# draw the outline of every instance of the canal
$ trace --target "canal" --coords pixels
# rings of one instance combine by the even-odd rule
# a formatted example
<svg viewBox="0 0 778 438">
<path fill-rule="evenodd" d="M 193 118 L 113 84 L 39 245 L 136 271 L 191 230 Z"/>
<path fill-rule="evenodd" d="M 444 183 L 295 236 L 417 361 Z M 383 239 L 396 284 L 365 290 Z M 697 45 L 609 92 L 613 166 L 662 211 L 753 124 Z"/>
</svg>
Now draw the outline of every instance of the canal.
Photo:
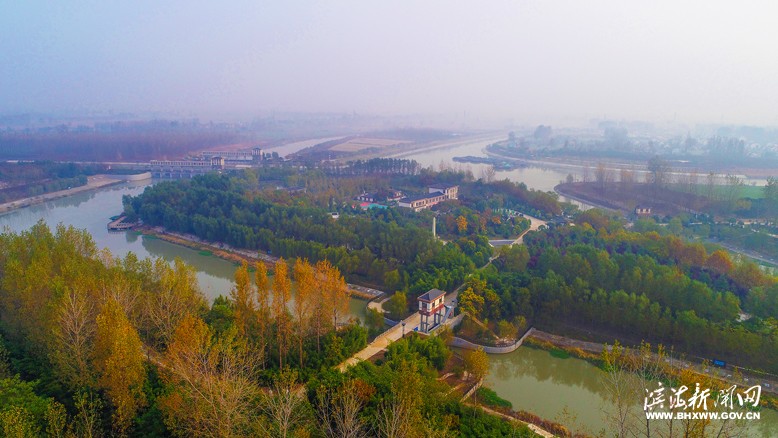
<svg viewBox="0 0 778 438">
<path fill-rule="evenodd" d="M 572 357 L 566 358 L 555 357 L 546 350 L 523 346 L 511 353 L 490 356 L 490 372 L 486 379 L 486 385 L 496 391 L 499 396 L 511 402 L 514 410 L 523 410 L 560 423 L 574 431 L 582 431 L 592 435 L 598 435 L 600 431 L 607 431 L 611 428 L 606 420 L 612 404 L 603 383 L 604 372 L 589 362 Z M 748 432 L 739 436 L 758 437 L 778 437 L 778 412 L 770 409 L 761 409 L 761 419 L 748 422 Z M 635 401 L 642 408 L 643 398 Z"/>
<path fill-rule="evenodd" d="M 228 295 L 234 284 L 233 278 L 236 267 L 234 263 L 156 238 L 131 232 L 108 232 L 106 226 L 110 217 L 119 214 L 122 210 L 122 195 L 139 195 L 150 182 L 127 183 L 103 188 L 93 191 L 85 192 L 16 210 L 0 215 L 0 229 L 7 228 L 15 232 L 24 231 L 40 220 L 44 220 L 52 229 L 60 223 L 89 231 L 99 248 L 107 248 L 115 255 L 123 257 L 131 251 L 141 258 L 161 258 L 169 262 L 179 258 L 196 269 L 198 282 L 201 290 L 208 299 L 212 300 L 221 295 Z M 361 320 L 365 317 L 365 301 L 356 298 L 349 301 L 350 313 Z"/>
</svg>

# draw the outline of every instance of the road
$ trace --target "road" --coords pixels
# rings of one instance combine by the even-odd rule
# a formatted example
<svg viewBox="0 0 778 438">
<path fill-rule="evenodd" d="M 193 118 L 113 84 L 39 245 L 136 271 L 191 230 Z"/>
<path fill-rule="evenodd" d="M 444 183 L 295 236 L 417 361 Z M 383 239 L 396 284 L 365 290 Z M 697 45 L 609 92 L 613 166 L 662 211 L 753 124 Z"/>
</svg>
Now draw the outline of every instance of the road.
<svg viewBox="0 0 778 438">
<path fill-rule="evenodd" d="M 529 229 L 520 234 L 516 239 L 510 240 L 491 240 L 489 241 L 492 246 L 496 247 L 508 245 L 521 244 L 523 243 L 523 238 L 526 233 L 530 231 L 534 231 L 538 230 L 540 226 L 548 224 L 547 222 L 542 220 L 525 214 L 524 217 L 528 219 L 531 223 Z"/>
</svg>

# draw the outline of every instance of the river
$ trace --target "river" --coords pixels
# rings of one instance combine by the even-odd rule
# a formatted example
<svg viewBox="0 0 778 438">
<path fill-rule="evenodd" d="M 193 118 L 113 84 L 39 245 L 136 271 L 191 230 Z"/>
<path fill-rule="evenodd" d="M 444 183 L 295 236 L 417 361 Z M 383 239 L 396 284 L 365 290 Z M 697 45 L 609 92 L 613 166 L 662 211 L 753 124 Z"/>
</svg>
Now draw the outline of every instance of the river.
<svg viewBox="0 0 778 438">
<path fill-rule="evenodd" d="M 467 156 L 486 157 L 485 148 L 489 145 L 507 138 L 507 134 L 488 138 L 482 138 L 467 142 L 461 142 L 450 147 L 439 147 L 400 154 L 393 157 L 416 160 L 424 167 L 431 167 L 436 170 L 440 169 L 442 165 L 457 170 L 470 170 L 476 179 L 483 177 L 490 165 L 475 163 L 460 163 L 452 161 L 455 156 Z M 557 167 L 546 167 L 533 165 L 512 170 L 495 172 L 495 180 L 507 179 L 514 182 L 524 183 L 527 187 L 536 190 L 553 192 L 555 186 L 566 180 L 568 174 L 572 173 L 579 180 L 581 168 L 573 167 L 563 170 Z M 560 196 L 560 200 L 572 203 L 582 209 L 590 209 L 591 205 Z"/>
<path fill-rule="evenodd" d="M 108 232 L 106 227 L 110 216 L 119 214 L 122 210 L 122 195 L 139 195 L 150 181 L 126 183 L 81 193 L 16 210 L 0 215 L 0 229 L 7 227 L 12 231 L 19 232 L 27 229 L 42 219 L 52 228 L 60 223 L 87 230 L 93 237 L 98 247 L 107 248 L 115 255 L 123 257 L 131 251 L 141 258 L 162 258 L 170 263 L 177 257 L 196 269 L 198 282 L 201 290 L 210 301 L 221 295 L 228 295 L 234 284 L 233 278 L 236 267 L 234 263 L 213 256 L 201 254 L 197 251 L 152 237 L 140 235 L 132 232 Z M 362 319 L 365 313 L 365 301 L 353 298 L 350 302 L 350 314 Z"/>
<path fill-rule="evenodd" d="M 548 351 L 527 347 L 521 347 L 512 353 L 499 355 L 490 355 L 490 373 L 486 379 L 486 385 L 496 391 L 498 395 L 512 403 L 514 409 L 527 411 L 548 419 L 556 421 L 575 431 L 583 431 L 595 436 L 599 431 L 609 429 L 605 415 L 611 403 L 601 380 L 604 374 L 600 369 L 588 362 L 575 358 L 563 358 L 553 357 Z M 746 436 L 753 437 L 778 437 L 778 412 L 768 409 L 761 409 L 761 419 L 749 422 L 750 428 Z M 635 401 L 642 404 L 643 399 Z"/>
</svg>

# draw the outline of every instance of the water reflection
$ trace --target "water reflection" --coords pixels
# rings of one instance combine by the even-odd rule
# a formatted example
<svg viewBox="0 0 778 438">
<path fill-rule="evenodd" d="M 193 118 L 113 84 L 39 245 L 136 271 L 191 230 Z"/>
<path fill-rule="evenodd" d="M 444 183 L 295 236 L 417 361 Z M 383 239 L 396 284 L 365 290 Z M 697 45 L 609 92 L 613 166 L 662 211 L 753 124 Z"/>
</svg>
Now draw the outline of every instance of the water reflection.
<svg viewBox="0 0 778 438">
<path fill-rule="evenodd" d="M 13 232 L 20 232 L 28 229 L 38 221 L 43 219 L 52 229 L 58 224 L 71 225 L 80 229 L 86 229 L 92 236 L 99 248 L 107 248 L 114 254 L 123 258 L 130 250 L 140 258 L 161 258 L 169 262 L 178 257 L 195 268 L 199 285 L 205 296 L 211 300 L 220 295 L 228 295 L 234 284 L 233 279 L 236 266 L 233 262 L 228 261 L 158 239 L 132 232 L 108 232 L 106 227 L 109 217 L 120 213 L 122 209 L 122 195 L 139 195 L 152 181 L 142 181 L 101 188 L 95 191 L 85 192 L 12 211 L 0 216 L 0 229 L 8 228 Z M 364 319 L 365 309 L 365 302 L 354 298 L 349 305 L 353 316 Z"/>
<path fill-rule="evenodd" d="M 612 405 L 609 394 L 604 388 L 602 381 L 604 374 L 599 368 L 585 361 L 574 358 L 561 359 L 553 356 L 547 351 L 525 347 L 521 347 L 512 353 L 501 355 L 490 355 L 490 374 L 486 380 L 487 385 L 494 390 L 503 398 L 510 401 L 515 409 L 534 413 L 544 418 L 555 420 L 573 429 L 593 434 L 609 429 L 604 417 Z M 761 419 L 750 422 L 748 436 L 756 436 L 773 437 L 778 436 L 778 412 L 764 408 L 761 412 Z"/>
</svg>

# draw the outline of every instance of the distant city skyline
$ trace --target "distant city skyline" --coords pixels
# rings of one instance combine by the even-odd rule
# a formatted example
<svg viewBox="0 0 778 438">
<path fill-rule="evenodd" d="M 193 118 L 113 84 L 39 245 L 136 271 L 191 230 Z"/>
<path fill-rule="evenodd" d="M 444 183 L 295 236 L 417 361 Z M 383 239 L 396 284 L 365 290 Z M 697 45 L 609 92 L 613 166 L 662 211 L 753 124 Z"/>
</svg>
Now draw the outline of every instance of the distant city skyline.
<svg viewBox="0 0 778 438">
<path fill-rule="evenodd" d="M 778 125 L 778 58 L 776 54 L 778 6 L 770 2 L 702 2 L 530 1 L 460 2 L 445 1 L 368 3 L 355 1 L 314 2 L 310 1 L 266 2 L 235 1 L 225 4 L 183 1 L 113 4 L 76 0 L 62 3 L 38 2 L 0 2 L 0 114 L 25 113 L 119 112 L 176 114 L 207 119 L 242 117 L 246 119 L 273 112 L 324 112 L 390 116 L 413 114 L 475 124 L 497 123 L 581 125 L 592 119 L 641 120 L 658 123 Z"/>
</svg>

